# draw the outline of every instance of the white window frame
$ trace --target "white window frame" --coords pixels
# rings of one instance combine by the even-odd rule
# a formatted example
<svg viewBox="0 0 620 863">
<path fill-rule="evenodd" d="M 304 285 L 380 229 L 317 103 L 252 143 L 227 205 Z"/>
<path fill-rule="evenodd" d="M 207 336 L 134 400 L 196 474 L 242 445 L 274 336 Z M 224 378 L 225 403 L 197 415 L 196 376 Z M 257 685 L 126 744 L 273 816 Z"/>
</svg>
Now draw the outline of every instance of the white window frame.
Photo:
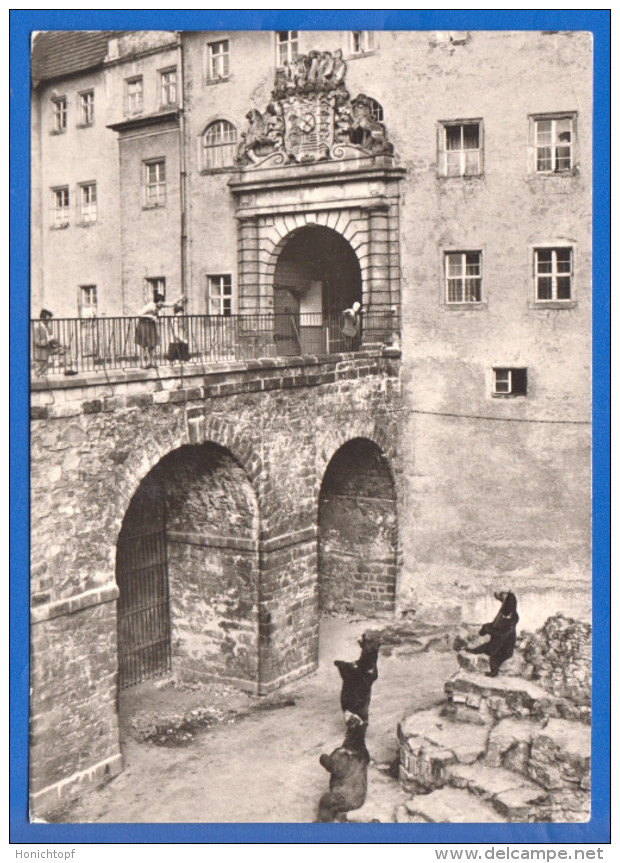
<svg viewBox="0 0 620 863">
<path fill-rule="evenodd" d="M 276 66 L 280 68 L 284 66 L 285 62 L 290 63 L 299 56 L 299 30 L 288 30 L 286 31 L 276 31 L 275 38 Z"/>
<path fill-rule="evenodd" d="M 125 88 L 126 114 L 131 116 L 142 113 L 144 109 L 144 86 L 143 75 L 138 75 L 125 80 Z M 134 90 L 132 89 L 134 85 L 140 85 Z"/>
<path fill-rule="evenodd" d="M 473 307 L 478 307 L 484 304 L 482 291 L 483 283 L 483 253 L 481 249 L 471 249 L 467 250 L 457 249 L 444 249 L 443 254 L 443 302 L 446 306 Z M 467 256 L 478 255 L 478 274 L 467 273 Z M 474 281 L 478 286 L 478 300 L 467 296 L 467 280 Z M 451 282 L 460 282 L 460 299 L 450 299 Z M 460 258 L 460 268 L 458 274 L 451 274 L 449 266 L 451 258 Z"/>
<path fill-rule="evenodd" d="M 531 115 L 531 131 L 534 155 L 534 170 L 537 175 L 544 175 L 571 174 L 575 166 L 575 150 L 576 112 L 571 112 L 535 115 Z M 557 123 L 570 121 L 570 141 L 558 142 L 557 137 Z M 540 143 L 540 135 L 539 124 L 545 122 L 551 124 L 550 137 L 548 142 Z M 569 153 L 569 166 L 558 167 L 559 158 L 558 153 L 559 149 L 567 149 Z M 549 167 L 539 168 L 539 153 L 543 150 L 549 150 Z"/>
<path fill-rule="evenodd" d="M 86 182 L 78 184 L 78 221 L 82 224 L 92 224 L 97 222 L 97 186 L 96 182 Z"/>
<path fill-rule="evenodd" d="M 228 80 L 230 76 L 230 40 L 227 38 L 216 41 L 207 43 L 207 81 L 211 83 Z M 220 64 L 224 67 L 222 70 L 217 69 Z"/>
<path fill-rule="evenodd" d="M 94 124 L 94 113 L 95 109 L 94 96 L 94 89 L 91 89 L 80 92 L 79 95 L 80 126 L 85 127 L 90 126 Z"/>
<path fill-rule="evenodd" d="M 492 395 L 495 397 L 511 397 L 515 398 L 522 397 L 527 397 L 529 385 L 527 368 L 501 366 L 493 367 L 493 378 Z M 525 372 L 525 392 L 519 392 L 515 393 L 513 390 L 513 371 Z"/>
<path fill-rule="evenodd" d="M 178 76 L 177 67 L 173 66 L 159 71 L 160 79 L 160 103 L 162 107 L 176 106 L 178 103 Z"/>
<path fill-rule="evenodd" d="M 232 274 L 206 274 L 207 298 L 207 314 L 214 316 L 233 316 L 233 295 Z"/>
<path fill-rule="evenodd" d="M 97 316 L 97 308 L 98 304 L 97 291 L 97 286 L 93 284 L 79 285 L 79 318 L 93 318 Z"/>
<path fill-rule="evenodd" d="M 63 228 L 69 226 L 70 214 L 70 195 L 69 186 L 61 186 L 52 188 L 52 226 L 58 228 Z M 60 203 L 60 196 L 62 196 L 63 201 Z"/>
<path fill-rule="evenodd" d="M 575 286 L 574 282 L 575 260 L 575 248 L 571 245 L 555 244 L 553 245 L 539 245 L 534 247 L 533 252 L 534 284 L 534 301 L 537 306 L 552 304 L 560 306 L 575 304 Z M 541 272 L 539 268 L 539 256 L 540 252 L 551 253 L 551 268 L 549 272 Z M 548 279 L 551 278 L 551 297 L 543 298 L 539 297 L 539 279 Z M 558 279 L 569 278 L 570 297 L 558 297 Z M 569 253 L 568 270 L 559 268 L 557 254 L 560 251 Z"/>
<path fill-rule="evenodd" d="M 143 161 L 143 168 L 144 202 L 144 206 L 148 208 L 154 208 L 166 206 L 167 196 L 166 161 L 165 157 L 159 157 Z M 151 171 L 155 168 L 154 175 Z"/>
<path fill-rule="evenodd" d="M 229 169 L 234 167 L 238 147 L 236 127 L 229 121 L 222 118 L 209 123 L 201 137 L 201 161 L 202 169 L 208 171 L 222 169 Z"/>
<path fill-rule="evenodd" d="M 52 129 L 55 134 L 61 134 L 65 132 L 67 128 L 68 108 L 68 103 L 66 95 L 53 98 L 52 101 Z"/>
<path fill-rule="evenodd" d="M 351 48 L 350 52 L 352 56 L 356 57 L 371 53 L 374 51 L 374 31 L 350 31 L 350 44 Z"/>
<path fill-rule="evenodd" d="M 479 177 L 483 172 L 483 124 L 480 118 L 451 121 L 441 121 L 439 129 L 439 170 L 440 176 L 450 178 Z M 478 148 L 465 148 L 464 126 L 478 126 Z M 460 147 L 455 149 L 448 149 L 448 129 L 460 129 Z M 449 170 L 449 156 L 453 156 L 458 155 L 458 173 Z M 474 170 L 468 167 L 468 162 L 471 154 L 477 154 L 477 164 Z"/>
<path fill-rule="evenodd" d="M 166 278 L 161 276 L 156 277 L 145 277 L 144 283 L 145 293 L 145 298 L 146 302 L 153 302 L 156 292 L 166 298 Z"/>
</svg>

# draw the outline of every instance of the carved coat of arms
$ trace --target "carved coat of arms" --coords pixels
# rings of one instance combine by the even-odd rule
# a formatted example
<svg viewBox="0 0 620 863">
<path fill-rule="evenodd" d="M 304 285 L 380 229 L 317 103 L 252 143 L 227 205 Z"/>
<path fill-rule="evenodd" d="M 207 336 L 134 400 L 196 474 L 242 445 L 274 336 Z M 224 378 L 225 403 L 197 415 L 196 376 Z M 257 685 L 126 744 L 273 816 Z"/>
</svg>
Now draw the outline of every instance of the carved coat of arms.
<svg viewBox="0 0 620 863">
<path fill-rule="evenodd" d="M 392 155 L 393 148 L 387 137 L 385 127 L 373 114 L 373 100 L 361 93 L 352 101 L 345 85 L 346 67 L 340 49 L 333 53 L 312 51 L 295 59 L 276 71 L 272 99 L 263 113 L 253 107 L 246 116 L 248 127 L 242 135 L 238 151 L 238 164 L 271 167 L 293 161 L 301 163 L 383 154 Z"/>
</svg>

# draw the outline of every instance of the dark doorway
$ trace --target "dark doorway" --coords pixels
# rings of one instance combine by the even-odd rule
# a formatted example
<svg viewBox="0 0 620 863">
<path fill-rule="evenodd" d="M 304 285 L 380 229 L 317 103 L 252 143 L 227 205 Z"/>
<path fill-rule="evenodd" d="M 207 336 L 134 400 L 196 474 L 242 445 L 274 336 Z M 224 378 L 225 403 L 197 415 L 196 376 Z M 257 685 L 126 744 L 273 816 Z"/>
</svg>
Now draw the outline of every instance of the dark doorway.
<svg viewBox="0 0 620 863">
<path fill-rule="evenodd" d="M 343 339 L 341 331 L 343 310 L 362 300 L 361 270 L 355 252 L 347 241 L 336 231 L 322 226 L 307 226 L 291 234 L 279 256 L 274 275 L 274 302 L 276 351 L 280 354 L 321 353 L 350 348 Z"/>
<path fill-rule="evenodd" d="M 371 614 L 383 610 L 390 610 L 394 607 L 398 552 L 398 531 L 395 487 L 388 462 L 378 446 L 368 439 L 356 438 L 342 446 L 332 458 L 325 472 L 319 499 L 319 569 L 320 609 L 324 612 Z"/>
<path fill-rule="evenodd" d="M 116 578 L 119 589 L 117 613 L 119 665 L 119 687 L 124 688 L 165 673 L 171 669 L 170 612 L 169 604 L 168 571 L 165 526 L 165 504 L 164 497 L 158 485 L 147 480 L 138 489 L 126 513 L 117 543 Z"/>
</svg>

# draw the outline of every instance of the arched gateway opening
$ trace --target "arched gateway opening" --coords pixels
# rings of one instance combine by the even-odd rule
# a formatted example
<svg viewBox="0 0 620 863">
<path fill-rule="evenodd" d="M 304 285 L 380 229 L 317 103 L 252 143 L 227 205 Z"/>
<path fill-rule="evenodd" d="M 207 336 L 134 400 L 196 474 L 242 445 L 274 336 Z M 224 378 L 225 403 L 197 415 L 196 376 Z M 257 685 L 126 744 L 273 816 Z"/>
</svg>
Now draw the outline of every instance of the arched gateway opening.
<svg viewBox="0 0 620 863">
<path fill-rule="evenodd" d="M 319 578 L 321 611 L 367 613 L 393 609 L 395 597 L 398 545 L 397 508 L 395 486 L 387 459 L 377 445 L 365 438 L 356 438 L 343 445 L 332 458 L 325 472 L 319 498 Z"/>
<path fill-rule="evenodd" d="M 259 589 L 258 540 L 258 510 L 254 491 L 243 469 L 227 450 L 211 442 L 197 446 L 184 446 L 163 458 L 141 483 L 126 512 L 117 542 L 116 577 L 119 589 L 118 620 L 119 684 L 122 689 L 173 670 L 184 679 L 221 679 L 254 690 L 258 681 L 258 613 Z"/>
<path fill-rule="evenodd" d="M 287 240 L 277 260 L 273 281 L 276 349 L 279 355 L 291 355 L 303 353 L 315 354 L 330 351 L 351 349 L 357 346 L 346 342 L 341 332 L 342 312 L 356 302 L 362 302 L 362 283 L 360 266 L 356 255 L 350 244 L 336 231 L 319 225 L 308 225 L 292 233 Z"/>
</svg>

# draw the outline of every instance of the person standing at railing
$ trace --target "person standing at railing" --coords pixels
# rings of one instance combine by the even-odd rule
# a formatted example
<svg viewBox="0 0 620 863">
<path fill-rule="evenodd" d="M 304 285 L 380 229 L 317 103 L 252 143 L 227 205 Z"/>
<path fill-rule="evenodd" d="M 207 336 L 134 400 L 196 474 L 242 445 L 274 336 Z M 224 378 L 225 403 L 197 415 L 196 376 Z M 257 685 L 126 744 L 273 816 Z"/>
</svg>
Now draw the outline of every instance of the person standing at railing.
<svg viewBox="0 0 620 863">
<path fill-rule="evenodd" d="M 54 338 L 51 329 L 47 322 L 53 318 L 53 313 L 46 309 L 41 309 L 39 319 L 34 325 L 33 332 L 33 356 L 35 377 L 44 378 L 47 376 L 49 359 L 59 343 Z"/>
<path fill-rule="evenodd" d="M 154 352 L 159 343 L 158 319 L 160 312 L 163 308 L 171 308 L 185 301 L 184 295 L 170 303 L 166 303 L 163 295 L 156 293 L 153 301 L 146 304 L 138 313 L 139 320 L 136 327 L 135 341 L 137 346 L 142 348 L 142 368 L 156 368 L 154 360 Z"/>
<path fill-rule="evenodd" d="M 345 348 L 348 350 L 356 350 L 359 346 L 361 330 L 361 325 L 362 305 L 358 302 L 354 302 L 351 308 L 343 310 L 343 324 L 341 330 L 345 338 Z"/>
</svg>

